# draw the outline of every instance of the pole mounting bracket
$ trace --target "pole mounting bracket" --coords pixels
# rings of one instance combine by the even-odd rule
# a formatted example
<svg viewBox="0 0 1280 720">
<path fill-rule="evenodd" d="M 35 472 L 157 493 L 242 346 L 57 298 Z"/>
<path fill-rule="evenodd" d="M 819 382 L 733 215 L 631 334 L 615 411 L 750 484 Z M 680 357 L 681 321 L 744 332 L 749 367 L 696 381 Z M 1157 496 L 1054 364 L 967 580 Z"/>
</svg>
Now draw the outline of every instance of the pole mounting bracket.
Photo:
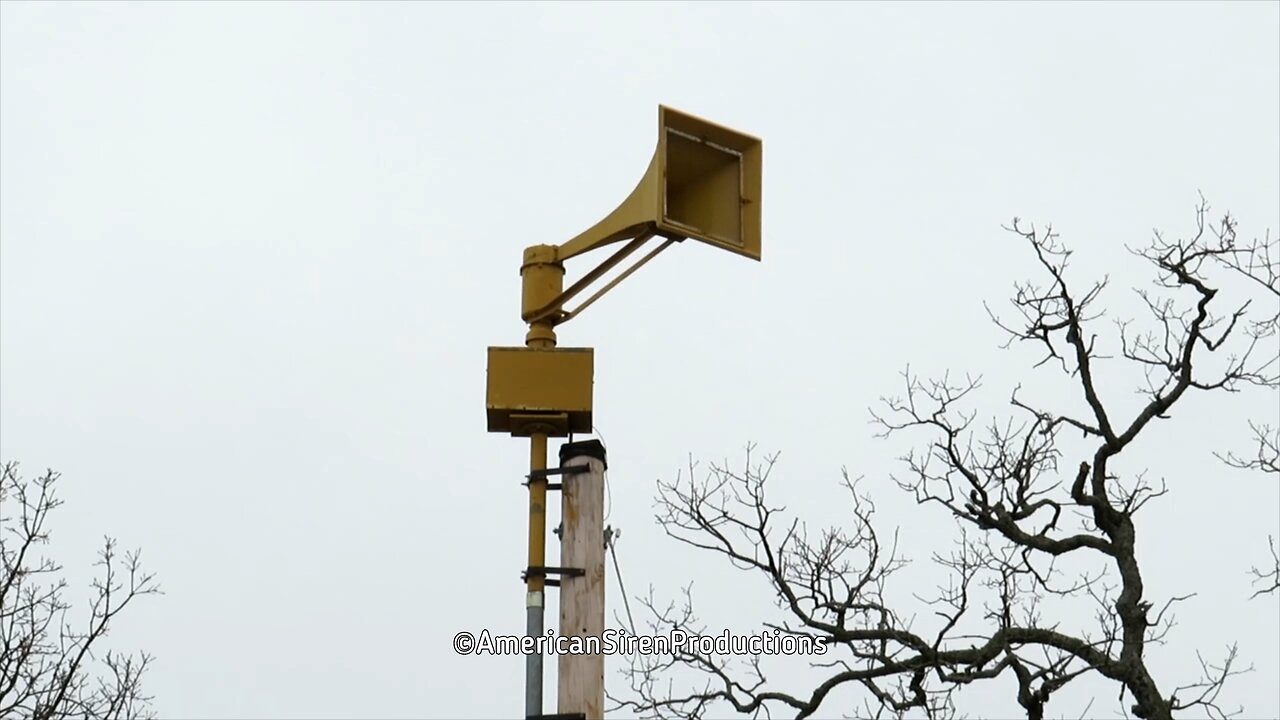
<svg viewBox="0 0 1280 720">
<path fill-rule="evenodd" d="M 590 472 L 590 468 L 586 465 L 544 469 L 531 471 L 526 477 L 526 481 L 521 484 L 524 486 L 528 486 L 532 480 L 546 480 L 548 477 L 556 475 L 563 475 L 567 476 L 571 475 L 584 474 Z M 547 483 L 547 490 L 561 490 L 564 483 Z"/>
<path fill-rule="evenodd" d="M 548 575 L 555 574 L 564 577 L 580 577 L 585 575 L 585 570 L 582 568 L 547 566 L 530 566 L 526 570 L 521 572 L 521 580 L 526 583 L 530 577 L 541 577 L 545 578 L 544 583 L 548 586 L 559 587 L 561 583 L 560 578 L 549 578 Z"/>
<path fill-rule="evenodd" d="M 529 479 L 544 479 L 547 477 L 555 475 L 569 475 L 586 473 L 591 469 L 586 465 L 577 465 L 564 467 L 535 470 L 531 471 L 526 477 Z"/>
</svg>

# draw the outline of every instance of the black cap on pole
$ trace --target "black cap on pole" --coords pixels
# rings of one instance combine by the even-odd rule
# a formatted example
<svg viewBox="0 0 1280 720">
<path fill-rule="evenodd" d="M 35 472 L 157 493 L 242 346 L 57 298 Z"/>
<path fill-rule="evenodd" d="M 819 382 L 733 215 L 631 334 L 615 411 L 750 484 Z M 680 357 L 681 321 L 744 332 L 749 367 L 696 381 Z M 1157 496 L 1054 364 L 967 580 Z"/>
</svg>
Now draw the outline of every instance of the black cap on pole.
<svg viewBox="0 0 1280 720">
<path fill-rule="evenodd" d="M 604 469 L 607 469 L 606 451 L 602 443 L 597 439 L 572 442 L 561 445 L 559 452 L 560 463 L 562 467 L 570 458 L 585 456 L 599 460 L 604 465 Z"/>
</svg>

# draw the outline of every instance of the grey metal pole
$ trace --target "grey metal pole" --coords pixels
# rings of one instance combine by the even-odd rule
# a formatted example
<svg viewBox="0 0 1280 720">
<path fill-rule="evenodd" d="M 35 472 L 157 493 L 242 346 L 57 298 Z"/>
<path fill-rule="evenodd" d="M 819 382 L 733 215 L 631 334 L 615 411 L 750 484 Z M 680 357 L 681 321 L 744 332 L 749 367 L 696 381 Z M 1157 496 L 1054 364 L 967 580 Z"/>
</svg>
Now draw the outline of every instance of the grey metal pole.
<svg viewBox="0 0 1280 720">
<path fill-rule="evenodd" d="M 543 699 L 543 654 L 536 651 L 526 655 L 526 679 L 525 718 L 532 718 L 542 715 Z M 527 592 L 527 618 L 526 629 L 527 635 L 536 638 L 544 633 L 544 590 Z"/>
</svg>

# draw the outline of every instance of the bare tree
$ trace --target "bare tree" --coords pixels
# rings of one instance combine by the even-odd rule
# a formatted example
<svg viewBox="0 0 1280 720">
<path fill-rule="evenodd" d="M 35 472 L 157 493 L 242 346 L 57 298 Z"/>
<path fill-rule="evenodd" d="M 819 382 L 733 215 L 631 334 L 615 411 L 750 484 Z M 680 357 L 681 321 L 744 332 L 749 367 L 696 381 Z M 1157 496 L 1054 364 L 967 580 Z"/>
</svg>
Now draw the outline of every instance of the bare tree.
<svg viewBox="0 0 1280 720">
<path fill-rule="evenodd" d="M 64 596 L 68 583 L 59 576 L 62 567 L 40 554 L 40 546 L 49 541 L 49 515 L 62 504 L 54 487 L 60 475 L 52 471 L 28 481 L 19 477 L 17 464 L 7 463 L 0 478 L 0 634 L 0 717 L 23 717 L 38 720 L 110 720 L 152 717 L 149 698 L 141 692 L 141 678 L 152 658 L 146 654 L 132 655 L 100 650 L 113 621 L 138 597 L 160 592 L 152 575 L 142 571 L 137 551 L 120 554 L 113 539 L 107 538 L 98 557 L 87 617 L 76 618 Z"/>
<path fill-rule="evenodd" d="M 1269 236 L 1248 244 L 1235 253 L 1222 256 L 1219 261 L 1234 272 L 1263 288 L 1270 298 L 1280 301 L 1280 252 L 1276 252 L 1276 245 Z M 1236 468 L 1280 475 L 1280 424 L 1259 423 L 1250 421 L 1250 426 L 1253 436 L 1254 445 L 1252 453 L 1241 455 L 1231 452 L 1216 454 L 1227 464 Z M 1266 569 L 1251 568 L 1250 572 L 1259 588 L 1253 596 L 1280 592 L 1280 558 L 1274 537 L 1268 537 L 1270 559 Z M 1251 324 L 1250 333 L 1259 339 L 1270 339 L 1273 348 L 1280 344 L 1280 306 L 1275 313 Z M 1280 386 L 1280 371 L 1260 379 L 1260 384 L 1274 389 Z M 1234 244 L 1235 238 L 1235 224 L 1228 221 L 1223 223 L 1221 236 Z"/>
<path fill-rule="evenodd" d="M 782 633 L 821 638 L 836 651 L 825 655 L 826 678 L 803 693 L 786 692 L 770 684 L 757 657 L 735 665 L 725 658 L 682 649 L 670 657 L 636 656 L 625 670 L 631 693 L 614 701 L 645 716 L 703 717 L 714 708 L 755 716 L 815 714 L 834 690 L 850 684 L 864 689 L 866 716 L 952 717 L 958 687 L 1003 675 L 1016 680 L 1016 700 L 1031 720 L 1041 719 L 1052 696 L 1083 675 L 1098 676 L 1114 684 L 1133 717 L 1163 719 L 1193 707 L 1214 718 L 1230 715 L 1219 701 L 1225 680 L 1242 671 L 1233 645 L 1215 662 L 1200 658 L 1201 675 L 1177 686 L 1152 674 L 1143 653 L 1170 632 L 1173 606 L 1189 596 L 1149 599 L 1135 548 L 1138 512 L 1168 489 L 1118 472 L 1116 460 L 1189 394 L 1280 387 L 1279 302 L 1253 323 L 1249 298 L 1224 307 L 1218 283 L 1236 277 L 1267 293 L 1268 303 L 1280 295 L 1274 240 L 1240 244 L 1230 215 L 1211 227 L 1202 197 L 1190 239 L 1169 241 L 1159 232 L 1148 246 L 1130 251 L 1155 270 L 1154 288 L 1138 291 L 1150 316 L 1142 332 L 1129 322 L 1118 323 L 1114 341 L 1124 365 L 1142 370 L 1141 404 L 1129 413 L 1105 403 L 1099 393 L 1099 303 L 1106 279 L 1079 288 L 1067 275 L 1070 254 L 1050 227 L 1041 232 L 1017 219 L 1006 229 L 1035 255 L 1043 280 L 1014 285 L 1015 322 L 988 311 L 1010 342 L 1030 342 L 1043 353 L 1036 365 L 1054 364 L 1081 399 L 1084 414 L 1062 413 L 1023 398 L 1015 385 L 1010 396 L 1013 417 L 979 426 L 965 404 L 981 383 L 979 378 L 925 380 L 904 372 L 904 395 L 886 399 L 873 416 L 883 436 L 918 432 L 928 443 L 902 458 L 907 472 L 894 480 L 921 505 L 944 508 L 959 527 L 953 551 L 931 558 L 948 580 L 920 608 L 889 600 L 891 579 L 905 564 L 874 527 L 874 503 L 846 473 L 844 477 L 854 504 L 848 525 L 811 537 L 799 520 L 786 521 L 764 493 L 774 458 L 758 463 L 750 455 L 742 471 L 715 465 L 707 476 L 659 483 L 658 521 L 671 537 L 769 579 L 784 613 L 780 622 L 765 625 Z M 686 601 L 664 606 L 649 598 L 652 631 L 697 633 L 701 627 L 686 594 Z M 1223 455 L 1229 465 L 1275 472 L 1277 440 L 1267 424 L 1254 424 L 1258 456 Z M 1088 602 L 1094 618 L 1080 629 L 1052 611 L 1066 602 Z M 683 692 L 673 682 L 677 671 L 701 678 Z M 1275 591 L 1277 573 L 1254 572 Z"/>
</svg>

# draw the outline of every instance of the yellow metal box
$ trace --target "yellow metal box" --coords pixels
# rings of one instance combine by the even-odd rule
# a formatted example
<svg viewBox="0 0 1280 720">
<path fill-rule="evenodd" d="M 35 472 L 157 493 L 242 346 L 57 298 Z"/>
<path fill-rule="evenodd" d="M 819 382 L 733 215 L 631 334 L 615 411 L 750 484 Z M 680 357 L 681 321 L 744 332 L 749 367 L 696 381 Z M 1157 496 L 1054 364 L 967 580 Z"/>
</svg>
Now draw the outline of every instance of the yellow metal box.
<svg viewBox="0 0 1280 720">
<path fill-rule="evenodd" d="M 522 347 L 488 347 L 486 410 L 489 432 L 506 432 L 522 435 L 526 433 L 521 426 L 542 417 L 555 428 L 548 434 L 591 433 L 592 426 L 593 348 L 534 349 Z"/>
</svg>

